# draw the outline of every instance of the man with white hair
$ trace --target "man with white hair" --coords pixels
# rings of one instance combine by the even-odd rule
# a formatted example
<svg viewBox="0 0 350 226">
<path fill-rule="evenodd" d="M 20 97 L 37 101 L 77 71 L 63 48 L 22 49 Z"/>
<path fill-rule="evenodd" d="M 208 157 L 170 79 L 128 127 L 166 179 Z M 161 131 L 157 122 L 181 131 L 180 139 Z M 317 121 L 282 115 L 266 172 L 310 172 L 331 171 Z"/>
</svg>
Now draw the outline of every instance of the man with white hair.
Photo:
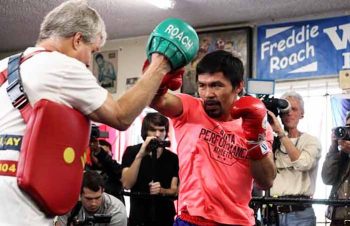
<svg viewBox="0 0 350 226">
<path fill-rule="evenodd" d="M 281 98 L 289 101 L 291 105 L 291 109 L 286 113 L 280 115 L 283 127 L 274 114 L 273 112 L 268 112 L 272 119 L 271 125 L 277 136 L 275 140 L 273 149 L 275 162 L 277 170 L 277 174 L 270 192 L 270 196 L 289 198 L 311 198 L 315 191 L 318 163 L 321 156 L 321 144 L 317 138 L 305 132 L 301 132 L 298 128 L 299 120 L 304 117 L 304 102 L 300 94 L 293 91 L 282 94 Z M 290 204 L 286 205 L 280 205 L 276 206 L 278 216 L 276 220 L 279 226 L 295 225 L 310 226 L 316 225 L 316 219 L 314 211 L 311 204 Z"/>
</svg>

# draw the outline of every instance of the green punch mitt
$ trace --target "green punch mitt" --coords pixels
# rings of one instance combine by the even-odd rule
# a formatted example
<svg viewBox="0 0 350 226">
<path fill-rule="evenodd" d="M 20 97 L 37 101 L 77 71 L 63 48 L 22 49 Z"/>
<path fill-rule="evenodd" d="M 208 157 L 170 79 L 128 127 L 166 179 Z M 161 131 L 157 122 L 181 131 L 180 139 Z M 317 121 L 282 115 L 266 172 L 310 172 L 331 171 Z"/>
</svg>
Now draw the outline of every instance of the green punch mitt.
<svg viewBox="0 0 350 226">
<path fill-rule="evenodd" d="M 199 48 L 199 39 L 197 34 L 195 30 L 187 23 L 180 19 L 176 18 L 168 18 L 160 23 L 153 31 L 150 36 L 148 42 L 146 50 L 148 60 L 151 61 L 151 57 L 152 53 L 159 53 L 167 57 L 170 63 L 172 71 L 176 70 L 186 65 L 193 60 L 196 55 Z"/>
</svg>

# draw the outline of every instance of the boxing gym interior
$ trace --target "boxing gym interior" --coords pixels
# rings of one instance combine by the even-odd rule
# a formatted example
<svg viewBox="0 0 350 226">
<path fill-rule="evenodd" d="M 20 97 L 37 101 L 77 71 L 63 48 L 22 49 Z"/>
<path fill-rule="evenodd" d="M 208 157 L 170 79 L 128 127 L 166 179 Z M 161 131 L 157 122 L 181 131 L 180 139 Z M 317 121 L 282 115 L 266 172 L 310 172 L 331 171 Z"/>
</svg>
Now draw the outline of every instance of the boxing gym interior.
<svg viewBox="0 0 350 226">
<path fill-rule="evenodd" d="M 350 108 L 350 0 L 172 0 L 88 0 L 88 3 L 98 11 L 105 22 L 108 35 L 106 43 L 98 52 L 94 53 L 90 61 L 89 68 L 100 84 L 115 98 L 120 97 L 138 81 L 146 58 L 145 50 L 151 33 L 158 24 L 168 18 L 178 18 L 185 21 L 193 27 L 198 34 L 199 42 L 198 52 L 192 61 L 186 65 L 181 88 L 170 92 L 187 94 L 198 97 L 195 68 L 199 60 L 206 54 L 215 50 L 226 50 L 241 59 L 244 67 L 244 89 L 246 93 L 260 98 L 269 110 L 274 112 L 279 120 L 284 110 L 290 107 L 281 96 L 287 91 L 295 91 L 302 96 L 305 110 L 298 125 L 299 130 L 306 132 L 317 138 L 321 145 L 321 152 L 314 173 L 316 180 L 312 195 L 273 196 L 269 190 L 253 190 L 250 205 L 254 212 L 257 225 L 278 225 L 278 216 L 312 207 L 316 217 L 316 225 L 330 225 L 331 220 L 326 216 L 330 210 L 329 206 L 337 207 L 346 207 L 350 204 L 348 192 L 342 197 L 330 197 L 332 185 L 323 183 L 322 168 L 332 142 L 332 132 L 341 140 L 350 140 L 350 127 L 345 126 L 346 115 Z M 36 43 L 41 21 L 50 10 L 61 4 L 65 0 L 0 0 L 0 59 L 13 55 Z M 140 132 L 143 119 L 147 113 L 154 111 L 150 108 L 145 108 L 126 131 L 119 131 L 106 125 L 95 123 L 98 138 L 106 140 L 112 145 L 112 158 L 121 164 L 125 148 L 143 142 Z M 107 80 L 99 80 L 99 62 L 101 59 L 108 62 L 113 69 L 114 78 Z M 176 154 L 177 145 L 173 128 L 170 123 L 167 147 Z M 128 215 L 130 206 L 130 196 L 139 195 L 125 189 L 123 194 Z M 350 217 L 341 220 L 346 225 L 350 225 Z M 177 206 L 177 201 L 174 197 L 174 205 Z"/>
</svg>

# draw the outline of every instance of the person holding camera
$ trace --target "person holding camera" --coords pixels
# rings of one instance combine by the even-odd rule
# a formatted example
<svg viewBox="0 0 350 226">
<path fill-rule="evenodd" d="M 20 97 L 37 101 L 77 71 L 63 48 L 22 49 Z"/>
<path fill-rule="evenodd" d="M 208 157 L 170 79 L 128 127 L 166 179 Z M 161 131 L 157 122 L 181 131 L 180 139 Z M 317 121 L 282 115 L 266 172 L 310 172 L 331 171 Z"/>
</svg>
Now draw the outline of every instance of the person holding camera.
<svg viewBox="0 0 350 226">
<path fill-rule="evenodd" d="M 120 200 L 125 203 L 123 192 L 123 188 L 122 184 L 120 180 L 122 172 L 122 167 L 117 161 L 112 158 L 112 146 L 108 141 L 91 137 L 90 140 L 90 147 L 91 165 L 86 163 L 86 169 L 95 170 L 103 177 L 105 186 L 105 192 L 112 195 Z"/>
<path fill-rule="evenodd" d="M 112 226 L 127 226 L 127 218 L 126 209 L 123 203 L 118 199 L 113 196 L 108 194 L 104 192 L 104 185 L 103 178 L 97 172 L 88 170 L 84 172 L 83 180 L 81 189 L 80 200 L 72 210 L 68 213 L 66 215 L 60 216 L 57 219 L 56 226 L 77 225 Z"/>
<path fill-rule="evenodd" d="M 179 213 L 174 225 L 180 226 L 201 225 L 255 225 L 254 212 L 249 206 L 254 181 L 261 187 L 265 189 L 272 185 L 275 174 L 275 169 L 271 152 L 272 132 L 267 123 L 267 111 L 262 101 L 252 96 L 240 96 L 244 86 L 244 69 L 242 61 L 231 53 L 223 50 L 217 50 L 205 55 L 196 66 L 196 75 L 198 79 L 198 98 L 185 94 L 175 94 L 168 92 L 156 96 L 151 105 L 155 109 L 166 116 L 170 117 L 173 123 L 177 142 L 177 151 L 179 158 L 179 177 L 180 181 L 178 206 Z"/>
<path fill-rule="evenodd" d="M 299 131 L 298 126 L 299 122 L 304 116 L 304 102 L 300 94 L 292 91 L 283 94 L 281 98 L 289 101 L 291 106 L 290 110 L 280 115 L 283 126 L 281 124 L 273 113 L 269 111 L 272 120 L 271 125 L 277 136 L 274 143 L 274 157 L 277 170 L 277 174 L 270 192 L 270 196 L 285 198 L 311 198 L 315 191 L 318 163 L 321 156 L 321 144 L 317 138 L 307 133 Z M 316 219 L 314 211 L 311 204 L 288 204 L 276 206 L 278 217 L 276 225 L 283 226 L 295 225 L 312 226 L 316 225 Z"/>
<path fill-rule="evenodd" d="M 346 116 L 346 127 L 343 128 L 347 131 L 343 134 L 337 134 L 335 130 L 333 130 L 332 135 L 332 143 L 326 156 L 325 160 L 323 164 L 321 176 L 323 181 L 326 185 L 332 185 L 332 187 L 330 195 L 330 199 L 343 199 L 348 200 L 350 197 L 349 189 L 350 187 L 349 180 L 350 182 L 350 156 L 349 158 L 350 150 L 350 112 L 348 112 Z M 350 225 L 350 208 L 346 206 L 328 206 L 326 217 L 331 220 L 331 226 L 337 226 Z M 347 136 L 341 136 L 339 135 L 346 135 Z"/>
<path fill-rule="evenodd" d="M 142 124 L 141 133 L 144 143 L 127 147 L 123 155 L 122 162 L 123 170 L 121 180 L 125 189 L 131 189 L 130 205 L 129 226 L 172 226 L 175 214 L 174 199 L 177 195 L 178 187 L 178 156 L 165 148 L 171 145 L 166 139 L 169 129 L 169 122 L 167 118 L 158 113 L 148 113 L 143 120 Z"/>
</svg>

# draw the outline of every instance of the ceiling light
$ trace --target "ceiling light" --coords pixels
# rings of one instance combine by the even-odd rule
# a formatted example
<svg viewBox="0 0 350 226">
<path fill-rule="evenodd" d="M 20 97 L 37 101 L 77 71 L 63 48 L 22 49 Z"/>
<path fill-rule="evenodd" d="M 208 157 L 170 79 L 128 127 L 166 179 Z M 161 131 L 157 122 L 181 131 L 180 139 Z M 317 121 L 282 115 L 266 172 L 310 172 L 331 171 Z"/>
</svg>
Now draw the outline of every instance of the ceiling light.
<svg viewBox="0 0 350 226">
<path fill-rule="evenodd" d="M 149 3 L 159 8 L 164 9 L 170 9 L 174 8 L 175 3 L 174 0 L 145 0 Z"/>
</svg>

